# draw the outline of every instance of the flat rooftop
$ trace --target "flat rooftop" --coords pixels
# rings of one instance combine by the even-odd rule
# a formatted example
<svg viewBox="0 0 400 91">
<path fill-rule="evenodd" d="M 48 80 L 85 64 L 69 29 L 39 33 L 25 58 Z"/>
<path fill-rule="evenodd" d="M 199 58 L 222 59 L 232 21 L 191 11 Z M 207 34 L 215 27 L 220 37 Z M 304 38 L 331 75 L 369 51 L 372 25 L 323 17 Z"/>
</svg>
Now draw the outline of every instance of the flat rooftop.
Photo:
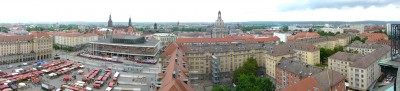
<svg viewBox="0 0 400 91">
<path fill-rule="evenodd" d="M 161 41 L 157 40 L 147 40 L 147 41 L 143 43 L 133 44 L 118 43 L 114 43 L 113 44 L 112 39 L 103 39 L 105 40 L 101 40 L 92 42 L 89 43 L 96 44 L 110 45 L 119 46 L 123 46 L 138 47 L 156 47 L 159 43 Z"/>
<path fill-rule="evenodd" d="M 123 36 L 113 35 L 112 38 L 123 39 L 137 39 L 143 37 L 141 36 Z"/>
</svg>

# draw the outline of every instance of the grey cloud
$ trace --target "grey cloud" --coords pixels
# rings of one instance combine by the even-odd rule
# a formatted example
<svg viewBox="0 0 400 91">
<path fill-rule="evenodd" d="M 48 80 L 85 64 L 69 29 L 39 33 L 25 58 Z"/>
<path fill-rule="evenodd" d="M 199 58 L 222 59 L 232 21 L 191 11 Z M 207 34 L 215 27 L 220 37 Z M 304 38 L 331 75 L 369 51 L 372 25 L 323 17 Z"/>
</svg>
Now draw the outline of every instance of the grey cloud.
<svg viewBox="0 0 400 91">
<path fill-rule="evenodd" d="M 315 10 L 313 9 L 327 8 L 340 9 L 348 7 L 349 8 L 355 7 L 359 7 L 368 8 L 373 6 L 378 7 L 383 7 L 392 4 L 392 5 L 396 5 L 398 8 L 400 5 L 400 0 L 300 0 L 298 1 L 284 5 L 279 8 L 279 10 L 284 11 L 304 10 L 308 9 Z"/>
</svg>

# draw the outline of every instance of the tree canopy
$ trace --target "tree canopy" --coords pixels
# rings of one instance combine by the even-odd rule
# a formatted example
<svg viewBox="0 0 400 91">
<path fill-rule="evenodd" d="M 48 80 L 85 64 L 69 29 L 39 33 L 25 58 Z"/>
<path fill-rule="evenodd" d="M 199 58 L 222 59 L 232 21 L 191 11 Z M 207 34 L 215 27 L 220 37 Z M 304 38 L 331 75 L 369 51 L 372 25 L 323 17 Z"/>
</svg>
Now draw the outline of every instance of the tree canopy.
<svg viewBox="0 0 400 91">
<path fill-rule="evenodd" d="M 283 26 L 282 29 L 282 31 L 286 32 L 289 31 L 288 26 Z"/>
<path fill-rule="evenodd" d="M 338 34 L 340 34 L 340 32 L 333 33 L 331 32 L 318 31 L 317 33 L 321 36 L 334 36 Z"/>
<path fill-rule="evenodd" d="M 250 31 L 254 29 L 265 29 L 266 26 L 247 26 L 240 29 L 244 32 Z"/>
<path fill-rule="evenodd" d="M 236 89 L 238 91 L 273 91 L 275 90 L 275 86 L 274 85 L 270 80 L 269 78 L 261 77 L 257 77 L 253 75 L 241 75 L 239 78 L 239 79 Z"/>
<path fill-rule="evenodd" d="M 257 63 L 256 59 L 252 57 L 248 58 L 246 62 L 243 63 L 243 65 L 234 71 L 234 77 L 233 82 L 237 82 L 239 77 L 242 75 L 257 75 L 258 70 Z"/>
<path fill-rule="evenodd" d="M 357 36 L 350 41 L 352 42 L 356 41 L 360 41 L 364 43 L 366 43 L 364 42 L 368 39 L 366 38 L 361 38 L 358 36 Z"/>
<path fill-rule="evenodd" d="M 234 91 L 232 90 L 241 91 L 273 91 L 275 90 L 275 86 L 274 85 L 270 80 L 270 79 L 263 77 L 256 77 L 258 71 L 257 62 L 255 58 L 251 57 L 247 59 L 247 60 L 243 65 L 234 71 L 234 77 L 232 82 L 233 82 L 237 85 L 235 89 L 231 90 L 228 86 L 214 85 L 212 91 Z"/>
<path fill-rule="evenodd" d="M 174 31 L 179 31 L 192 32 L 200 32 L 208 30 L 205 28 L 181 28 L 175 27 L 171 29 Z"/>
<path fill-rule="evenodd" d="M 225 85 L 215 85 L 214 87 L 213 85 L 212 91 L 233 91 L 235 90 Z"/>
<path fill-rule="evenodd" d="M 8 33 L 9 29 L 5 27 L 0 27 L 0 32 L 3 32 Z"/>
<path fill-rule="evenodd" d="M 320 48 L 320 52 L 321 64 L 324 64 L 328 59 L 328 57 L 336 53 L 337 52 L 345 50 L 344 49 L 344 47 L 342 46 L 338 46 L 340 47 L 336 47 L 333 49 Z"/>
</svg>

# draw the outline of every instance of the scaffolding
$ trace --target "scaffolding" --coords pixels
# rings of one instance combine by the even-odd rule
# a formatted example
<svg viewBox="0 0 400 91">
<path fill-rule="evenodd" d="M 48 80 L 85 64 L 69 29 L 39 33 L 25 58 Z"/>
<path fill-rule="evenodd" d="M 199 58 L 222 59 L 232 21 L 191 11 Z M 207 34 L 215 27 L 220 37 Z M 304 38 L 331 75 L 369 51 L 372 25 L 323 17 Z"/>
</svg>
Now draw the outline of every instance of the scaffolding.
<svg viewBox="0 0 400 91">
<path fill-rule="evenodd" d="M 221 80 L 220 75 L 221 74 L 220 71 L 219 66 L 220 62 L 219 58 L 215 56 L 212 56 L 211 71 L 212 69 L 211 73 L 212 71 L 212 78 L 211 76 L 213 84 L 219 84 L 220 82 L 220 78 Z"/>
<path fill-rule="evenodd" d="M 394 60 L 397 55 L 399 55 L 398 51 L 396 51 L 400 49 L 400 24 L 391 24 L 391 30 L 387 30 L 389 31 L 391 35 L 390 34 L 391 40 L 391 57 L 392 59 L 390 60 Z"/>
</svg>

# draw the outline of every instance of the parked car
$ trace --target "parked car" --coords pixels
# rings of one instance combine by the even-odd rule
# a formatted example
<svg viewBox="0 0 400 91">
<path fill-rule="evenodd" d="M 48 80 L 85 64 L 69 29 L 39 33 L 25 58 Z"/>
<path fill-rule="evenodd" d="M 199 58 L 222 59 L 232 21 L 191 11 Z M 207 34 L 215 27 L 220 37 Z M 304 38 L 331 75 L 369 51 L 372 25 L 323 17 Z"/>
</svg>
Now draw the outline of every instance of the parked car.
<svg viewBox="0 0 400 91">
<path fill-rule="evenodd" d="M 14 66 L 10 65 L 6 68 L 9 69 L 13 67 Z"/>
</svg>

